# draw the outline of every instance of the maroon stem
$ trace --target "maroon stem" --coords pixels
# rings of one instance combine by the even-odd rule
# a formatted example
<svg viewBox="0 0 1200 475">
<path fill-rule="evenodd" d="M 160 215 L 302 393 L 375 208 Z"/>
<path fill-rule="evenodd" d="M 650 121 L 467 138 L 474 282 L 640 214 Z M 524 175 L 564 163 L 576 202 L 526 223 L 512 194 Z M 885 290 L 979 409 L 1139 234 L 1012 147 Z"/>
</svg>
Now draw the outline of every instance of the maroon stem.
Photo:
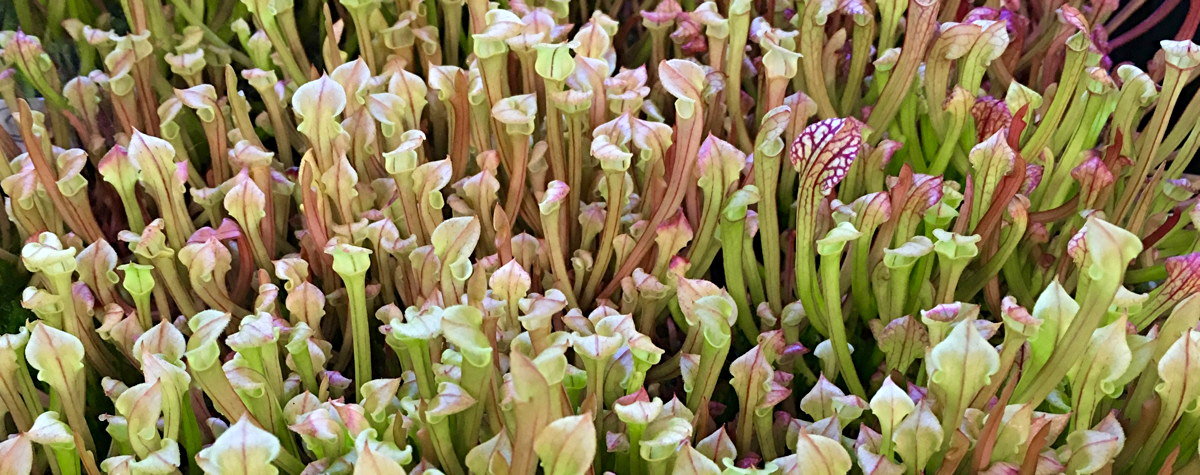
<svg viewBox="0 0 1200 475">
<path fill-rule="evenodd" d="M 1188 12 L 1184 22 L 1179 31 L 1175 37 L 1176 41 L 1194 38 L 1198 27 L 1200 27 L 1200 0 L 1190 0 Z"/>
<path fill-rule="evenodd" d="M 1115 49 L 1144 34 L 1168 16 L 1175 8 L 1179 4 L 1180 0 L 1164 0 L 1149 17 L 1118 37 L 1109 42 L 1110 49 Z M 1192 0 L 1188 19 L 1190 22 L 1194 12 L 1197 8 L 1197 0 Z M 1193 24 L 1192 28 L 1194 31 L 1195 27 Z"/>
</svg>

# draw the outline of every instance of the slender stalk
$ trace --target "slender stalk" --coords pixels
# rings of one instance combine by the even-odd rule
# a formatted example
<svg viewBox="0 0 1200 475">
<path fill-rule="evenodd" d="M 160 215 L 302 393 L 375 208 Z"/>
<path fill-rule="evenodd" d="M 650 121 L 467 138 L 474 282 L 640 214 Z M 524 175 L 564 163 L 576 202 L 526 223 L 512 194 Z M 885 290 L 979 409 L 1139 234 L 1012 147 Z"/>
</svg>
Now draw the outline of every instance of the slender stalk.
<svg viewBox="0 0 1200 475">
<path fill-rule="evenodd" d="M 588 277 L 587 283 L 581 296 L 583 302 L 591 302 L 602 278 L 607 272 L 613 253 L 613 243 L 615 238 L 620 230 L 620 218 L 622 213 L 624 190 L 624 171 L 611 171 L 605 173 L 605 180 L 607 187 L 607 201 L 604 226 L 592 270 Z"/>
<path fill-rule="evenodd" d="M 730 4 L 728 17 L 730 32 L 729 36 L 728 57 L 724 69 L 728 75 L 725 92 L 726 106 L 739 147 L 744 150 L 752 147 L 752 141 L 747 129 L 741 100 L 742 66 L 750 23 L 751 2 L 747 0 L 735 0 Z"/>
<path fill-rule="evenodd" d="M 745 231 L 745 220 L 744 216 L 740 219 L 725 219 L 720 228 L 720 238 L 726 282 L 726 288 L 737 305 L 737 325 L 748 341 L 756 341 L 759 333 L 746 294 L 746 286 L 741 263 Z"/>
<path fill-rule="evenodd" d="M 508 227 L 513 228 L 520 213 L 520 206 L 525 196 L 526 182 L 526 176 L 528 169 L 529 148 L 528 144 L 529 136 L 521 134 L 510 134 L 510 147 L 512 151 L 512 162 L 509 167 L 508 186 L 504 208 L 509 217 Z"/>
<path fill-rule="evenodd" d="M 842 311 L 842 293 L 840 287 L 840 266 L 841 252 L 833 254 L 822 255 L 820 264 L 821 282 L 825 303 L 826 323 L 830 338 L 841 373 L 850 388 L 852 393 L 865 399 L 867 394 L 859 378 L 851 358 Z"/>
<path fill-rule="evenodd" d="M 350 313 L 351 331 L 353 342 L 355 378 L 361 384 L 371 380 L 372 369 L 373 363 L 370 356 L 371 352 L 365 294 L 365 284 L 363 276 L 345 281 L 348 296 Z"/>
</svg>

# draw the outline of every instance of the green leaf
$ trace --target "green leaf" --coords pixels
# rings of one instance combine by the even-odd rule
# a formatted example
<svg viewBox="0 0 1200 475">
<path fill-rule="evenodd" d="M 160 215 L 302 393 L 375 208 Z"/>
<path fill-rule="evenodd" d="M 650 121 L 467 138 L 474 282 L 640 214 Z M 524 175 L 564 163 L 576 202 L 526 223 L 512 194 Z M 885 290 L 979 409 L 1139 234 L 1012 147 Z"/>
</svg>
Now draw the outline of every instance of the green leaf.
<svg viewBox="0 0 1200 475">
<path fill-rule="evenodd" d="M 534 448 L 547 475 L 570 475 L 584 473 L 591 467 L 596 450 L 596 438 L 595 425 L 589 412 L 581 415 L 564 417 L 549 423 L 540 433 L 534 442 Z"/>
<path fill-rule="evenodd" d="M 639 456 L 653 464 L 660 463 L 670 463 L 671 459 L 678 453 L 679 446 L 685 441 L 690 439 L 692 434 L 692 426 L 690 420 L 678 417 L 668 417 L 658 419 L 647 426 L 640 442 Z"/>
<path fill-rule="evenodd" d="M 1126 338 L 1127 318 L 1121 317 L 1110 324 L 1093 331 L 1089 345 L 1079 363 L 1068 376 L 1073 388 L 1078 387 L 1075 394 L 1092 393 L 1116 398 L 1124 388 L 1115 385 L 1132 361 L 1132 353 Z"/>
<path fill-rule="evenodd" d="M 1064 450 L 1060 450 L 1060 459 L 1065 461 L 1065 473 L 1088 474 L 1095 473 L 1108 466 L 1124 447 L 1125 437 L 1124 430 L 1112 413 L 1091 430 L 1081 429 L 1073 432 L 1067 436 L 1067 445 Z"/>
<path fill-rule="evenodd" d="M 535 71 L 542 77 L 548 80 L 565 81 L 573 72 L 575 68 L 575 62 L 570 53 L 570 45 L 563 43 L 542 43 L 533 46 L 537 53 L 535 65 Z"/>
<path fill-rule="evenodd" d="M 1005 407 L 991 457 L 991 461 L 997 462 L 1004 461 L 1017 463 L 1021 461 L 1016 457 L 1023 453 L 1028 440 L 1031 435 L 1032 425 L 1033 407 L 1027 404 L 1020 405 L 1009 405 Z"/>
<path fill-rule="evenodd" d="M 280 455 L 281 447 L 279 441 L 275 436 L 251 423 L 248 418 L 243 417 L 223 432 L 212 445 L 200 451 L 196 457 L 197 462 L 201 469 L 210 473 L 238 473 L 264 475 L 275 475 L 279 472 L 271 463 Z"/>
<path fill-rule="evenodd" d="M 25 348 L 25 356 L 30 365 L 38 371 L 37 378 L 47 384 L 66 398 L 82 397 L 82 394 L 72 395 L 71 391 L 76 389 L 76 384 L 81 382 L 82 371 L 84 367 L 84 347 L 79 339 L 70 334 L 39 322 L 32 322 L 29 327 L 30 334 L 29 341 Z M 73 398 L 66 401 L 75 401 Z"/>
<path fill-rule="evenodd" d="M 897 452 L 906 465 L 918 471 L 924 469 L 933 454 L 940 449 L 943 439 L 943 433 L 937 418 L 930 409 L 928 404 L 924 401 L 917 405 L 917 410 L 906 417 L 897 427 L 892 437 Z"/>
<path fill-rule="evenodd" d="M 1031 352 L 1030 360 L 1031 369 L 1036 369 L 1045 364 L 1059 341 L 1064 337 L 1067 330 L 1079 310 L 1079 305 L 1055 279 L 1042 293 L 1035 303 L 1032 315 L 1043 323 L 1030 338 Z"/>
<path fill-rule="evenodd" d="M 466 456 L 465 463 L 472 473 L 483 473 L 505 475 L 509 473 L 509 467 L 512 457 L 512 447 L 506 431 L 501 431 L 495 436 L 470 450 Z"/>
<path fill-rule="evenodd" d="M 675 107 L 680 118 L 688 119 L 694 116 L 696 105 L 703 101 L 703 92 L 705 88 L 705 75 L 703 70 L 700 66 L 693 62 L 681 59 L 672 59 L 661 62 L 658 67 L 659 79 L 665 90 L 676 98 Z"/>
<path fill-rule="evenodd" d="M 1172 344 L 1160 360 L 1157 367 L 1160 380 L 1154 389 L 1162 399 L 1163 410 L 1176 409 L 1178 414 L 1194 411 L 1200 407 L 1200 373 L 1194 369 L 1200 367 L 1200 331 L 1190 330 Z"/>
<path fill-rule="evenodd" d="M 826 379 L 822 373 L 816 383 L 812 388 L 801 400 L 800 405 L 800 409 L 815 420 L 821 420 L 835 415 L 832 401 L 836 398 L 845 396 L 844 392 L 834 384 Z"/>
<path fill-rule="evenodd" d="M 223 335 L 231 319 L 230 314 L 216 310 L 205 310 L 190 318 L 187 323 L 192 334 L 188 341 L 185 353 L 189 367 L 198 370 L 204 370 L 219 362 L 220 352 L 220 339 Z"/>
<path fill-rule="evenodd" d="M 64 247 L 57 235 L 49 232 L 43 232 L 37 235 L 36 241 L 26 244 L 21 251 L 22 262 L 27 269 L 33 272 L 42 272 L 49 276 L 70 275 L 76 268 L 75 249 L 71 247 Z"/>
<path fill-rule="evenodd" d="M 892 433 L 893 429 L 915 410 L 916 406 L 910 396 L 893 382 L 890 376 L 882 383 L 880 388 L 871 399 L 869 404 L 871 411 L 880 422 L 881 430 L 886 434 Z"/>
<path fill-rule="evenodd" d="M 344 132 L 336 117 L 345 109 L 347 100 L 344 88 L 338 83 L 326 75 L 318 79 L 301 85 L 292 96 L 292 106 L 295 113 L 301 118 L 296 129 L 307 136 L 313 144 L 329 144 L 338 136 Z"/>
<path fill-rule="evenodd" d="M 354 475 L 385 474 L 393 474 L 402 475 L 407 474 L 402 465 L 411 462 L 412 447 L 408 446 L 402 451 L 392 443 L 375 440 L 375 430 L 366 430 L 358 434 L 355 443 L 355 451 L 357 455 L 357 459 L 354 465 Z"/>
<path fill-rule="evenodd" d="M 73 434 L 69 426 L 60 420 L 58 412 L 48 411 L 38 416 L 29 430 L 25 433 L 33 442 L 51 447 L 57 450 L 75 450 L 75 442 Z"/>
<path fill-rule="evenodd" d="M 838 441 L 819 435 L 810 435 L 802 430 L 798 435 L 795 458 L 804 468 L 803 472 L 818 475 L 843 475 L 849 472 L 852 466 L 851 458 L 844 447 Z"/>
<path fill-rule="evenodd" d="M 932 349 L 926 361 L 932 387 L 938 393 L 940 401 L 947 407 L 953 407 L 957 412 L 967 408 L 978 392 L 991 381 L 991 377 L 999 371 L 1000 360 L 998 351 L 982 337 L 973 321 L 959 322 L 946 338 Z M 944 413 L 943 417 L 957 417 L 961 414 Z"/>
<path fill-rule="evenodd" d="M 717 464 L 708 457 L 694 448 L 688 443 L 686 443 L 675 460 L 671 475 L 719 475 L 721 471 Z"/>
<path fill-rule="evenodd" d="M 1077 236 L 1073 238 L 1068 246 L 1068 253 L 1079 262 L 1091 280 L 1103 282 L 1120 282 L 1127 266 L 1143 249 L 1141 239 L 1129 231 L 1101 219 L 1095 214 L 1091 214 Z"/>
<path fill-rule="evenodd" d="M 445 274 L 452 274 L 454 278 L 464 281 L 470 276 L 471 270 L 469 260 L 480 237 L 481 230 L 479 222 L 475 217 L 456 217 L 444 221 L 436 227 L 432 233 L 431 238 L 435 253 L 443 264 Z M 444 279 L 450 275 L 443 275 Z"/>
<path fill-rule="evenodd" d="M 163 410 L 164 396 L 161 383 L 139 383 L 120 394 L 115 403 L 115 409 L 127 420 L 130 441 L 136 455 L 140 457 L 146 457 L 157 448 L 160 442 L 157 424 Z"/>
<path fill-rule="evenodd" d="M 486 336 L 482 330 L 483 313 L 474 307 L 463 305 L 455 305 L 445 309 L 442 314 L 441 327 L 446 340 L 456 347 L 466 361 L 475 366 L 483 367 L 491 364 L 493 350 Z"/>
</svg>

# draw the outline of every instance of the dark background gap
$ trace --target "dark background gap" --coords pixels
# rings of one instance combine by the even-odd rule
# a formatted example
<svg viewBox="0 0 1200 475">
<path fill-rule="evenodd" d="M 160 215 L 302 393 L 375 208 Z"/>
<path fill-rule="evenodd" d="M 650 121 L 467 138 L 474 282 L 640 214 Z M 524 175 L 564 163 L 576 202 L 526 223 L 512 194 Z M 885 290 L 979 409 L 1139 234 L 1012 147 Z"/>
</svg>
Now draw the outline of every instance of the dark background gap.
<svg viewBox="0 0 1200 475">
<path fill-rule="evenodd" d="M 1144 68 L 1160 49 L 1159 41 L 1174 39 L 1188 13 L 1189 3 L 1196 0 L 1182 1 L 1160 22 L 1144 34 L 1134 39 L 1111 52 L 1110 57 L 1114 64 L 1129 62 Z M 1155 11 L 1163 2 L 1162 0 L 1152 0 L 1143 5 L 1110 37 L 1115 38 L 1141 23 Z M 1200 80 L 1192 80 L 1185 88 L 1174 111 L 1174 126 L 1189 126 L 1192 124 L 1179 124 L 1178 119 L 1187 104 L 1200 88 Z M 1187 169 L 1187 173 L 1200 174 L 1200 161 L 1193 160 Z M 1200 31 L 1192 39 L 1200 43 Z M 1123 6 L 1127 1 L 1120 1 Z"/>
</svg>

